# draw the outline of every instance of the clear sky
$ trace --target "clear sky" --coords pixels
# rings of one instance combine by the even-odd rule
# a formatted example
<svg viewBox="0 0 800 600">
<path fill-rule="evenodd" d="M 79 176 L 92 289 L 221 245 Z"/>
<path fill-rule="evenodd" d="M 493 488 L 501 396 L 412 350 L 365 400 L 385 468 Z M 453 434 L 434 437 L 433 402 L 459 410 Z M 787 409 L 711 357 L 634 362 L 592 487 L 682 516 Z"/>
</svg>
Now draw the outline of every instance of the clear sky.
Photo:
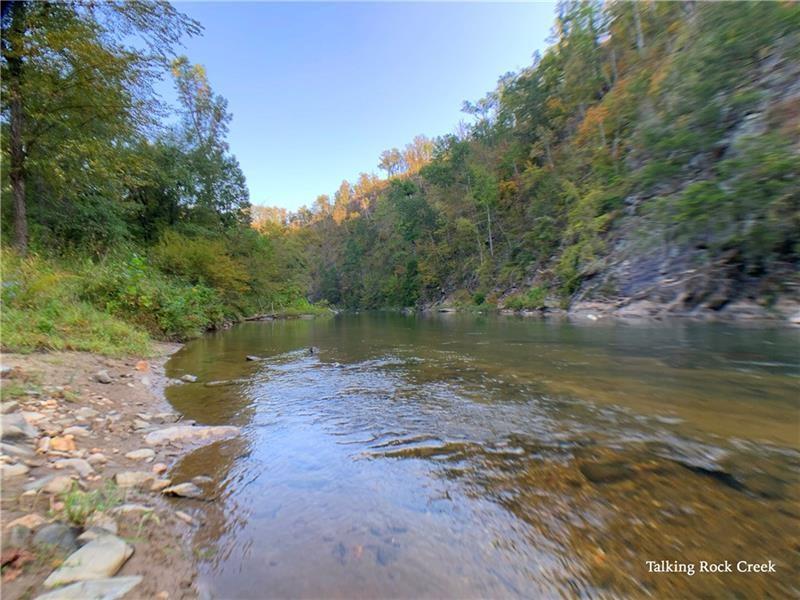
<svg viewBox="0 0 800 600">
<path fill-rule="evenodd" d="M 231 149 L 241 163 L 254 204 L 276 205 L 292 209 L 311 204 L 317 195 L 334 192 L 343 179 L 354 181 L 360 172 L 376 172 L 380 151 L 404 145 L 419 133 L 432 137 L 451 132 L 465 115 L 459 111 L 464 100 L 477 100 L 493 88 L 501 74 L 530 64 L 533 51 L 545 49 L 555 11 L 552 3 L 501 4 L 449 3 L 344 3 L 177 2 L 175 6 L 204 25 L 204 36 L 187 41 L 185 51 L 191 61 L 205 65 L 213 88 L 228 99 L 233 118 L 229 138 Z"/>
</svg>

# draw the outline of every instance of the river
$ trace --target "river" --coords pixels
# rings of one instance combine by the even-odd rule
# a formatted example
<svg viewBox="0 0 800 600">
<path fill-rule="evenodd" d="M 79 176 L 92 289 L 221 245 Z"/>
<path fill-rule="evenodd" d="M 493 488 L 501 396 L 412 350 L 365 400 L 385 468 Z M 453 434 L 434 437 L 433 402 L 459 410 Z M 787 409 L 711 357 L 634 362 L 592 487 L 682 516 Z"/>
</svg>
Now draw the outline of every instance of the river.
<svg viewBox="0 0 800 600">
<path fill-rule="evenodd" d="M 582 597 L 797 596 L 800 567 L 800 330 L 783 327 L 740 327 L 684 321 L 644 324 L 551 322 L 499 316 L 362 314 L 319 319 L 246 323 L 188 343 L 167 363 L 168 375 L 195 374 L 199 382 L 168 387 L 168 399 L 186 418 L 205 424 L 233 424 L 242 427 L 242 436 L 199 449 L 183 458 L 171 471 L 173 481 L 204 474 L 213 478 L 210 501 L 176 500 L 176 506 L 190 506 L 205 515 L 193 541 L 204 596 L 215 598 L 433 598 Z M 670 574 L 651 572 L 646 560 L 694 563 L 731 561 L 733 573 Z M 775 573 L 738 573 L 739 560 L 775 564 Z M 246 354 L 265 358 L 247 362 Z"/>
</svg>

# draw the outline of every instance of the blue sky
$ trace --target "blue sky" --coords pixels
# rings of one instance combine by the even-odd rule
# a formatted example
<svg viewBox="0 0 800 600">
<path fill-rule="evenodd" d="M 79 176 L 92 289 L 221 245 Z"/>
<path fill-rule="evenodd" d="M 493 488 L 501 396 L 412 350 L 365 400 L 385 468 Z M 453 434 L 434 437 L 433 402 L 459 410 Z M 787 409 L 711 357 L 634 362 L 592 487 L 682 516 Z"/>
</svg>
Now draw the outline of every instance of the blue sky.
<svg viewBox="0 0 800 600">
<path fill-rule="evenodd" d="M 228 141 L 247 178 L 252 203 L 297 208 L 323 193 L 332 194 L 344 178 L 353 181 L 359 173 L 377 171 L 378 154 L 386 148 L 403 146 L 419 133 L 432 137 L 451 132 L 464 116 L 460 111 L 463 100 L 477 100 L 494 87 L 501 74 L 528 65 L 535 50 L 545 49 L 554 13 L 551 3 L 500 4 L 452 3 L 343 3 L 177 2 L 175 6 L 205 26 L 204 36 L 186 41 L 185 53 L 191 61 L 205 65 L 214 90 L 227 98 L 233 118 Z"/>
</svg>

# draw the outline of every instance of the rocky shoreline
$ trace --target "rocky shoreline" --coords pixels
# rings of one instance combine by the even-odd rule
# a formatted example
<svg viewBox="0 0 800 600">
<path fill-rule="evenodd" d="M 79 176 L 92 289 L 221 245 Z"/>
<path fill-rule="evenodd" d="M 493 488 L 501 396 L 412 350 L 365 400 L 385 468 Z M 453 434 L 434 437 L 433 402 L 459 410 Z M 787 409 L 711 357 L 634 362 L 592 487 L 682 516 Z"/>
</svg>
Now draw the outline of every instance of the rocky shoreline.
<svg viewBox="0 0 800 600">
<path fill-rule="evenodd" d="M 188 481 L 171 481 L 170 468 L 185 454 L 200 445 L 237 434 L 236 427 L 202 427 L 183 420 L 168 404 L 162 392 L 168 382 L 162 366 L 179 344 L 158 344 L 156 359 L 110 359 L 87 353 L 67 352 L 3 356 L 2 452 L 0 460 L 2 475 L 2 585 L 5 598 L 40 598 L 44 600 L 75 598 L 157 598 L 161 600 L 195 598 L 198 594 L 191 540 L 195 529 L 202 526 L 204 492 L 212 482 L 207 476 Z"/>
</svg>

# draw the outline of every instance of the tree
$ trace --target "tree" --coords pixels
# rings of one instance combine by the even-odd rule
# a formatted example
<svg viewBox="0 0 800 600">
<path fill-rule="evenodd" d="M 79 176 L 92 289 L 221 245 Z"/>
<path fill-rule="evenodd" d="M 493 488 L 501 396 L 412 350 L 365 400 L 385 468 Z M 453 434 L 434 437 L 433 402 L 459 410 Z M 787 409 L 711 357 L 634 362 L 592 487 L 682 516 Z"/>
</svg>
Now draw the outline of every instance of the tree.
<svg viewBox="0 0 800 600">
<path fill-rule="evenodd" d="M 3 150 L 9 160 L 9 178 L 14 202 L 15 246 L 23 255 L 28 249 L 28 206 L 29 184 L 36 179 L 39 192 L 55 197 L 76 198 L 89 178 L 95 185 L 116 187 L 127 174 L 117 167 L 118 150 L 136 134 L 153 125 L 152 115 L 157 114 L 158 102 L 150 87 L 165 59 L 183 36 L 199 33 L 199 25 L 164 2 L 52 3 L 19 1 L 2 4 L 2 72 L 3 120 L 10 126 Z"/>
</svg>

